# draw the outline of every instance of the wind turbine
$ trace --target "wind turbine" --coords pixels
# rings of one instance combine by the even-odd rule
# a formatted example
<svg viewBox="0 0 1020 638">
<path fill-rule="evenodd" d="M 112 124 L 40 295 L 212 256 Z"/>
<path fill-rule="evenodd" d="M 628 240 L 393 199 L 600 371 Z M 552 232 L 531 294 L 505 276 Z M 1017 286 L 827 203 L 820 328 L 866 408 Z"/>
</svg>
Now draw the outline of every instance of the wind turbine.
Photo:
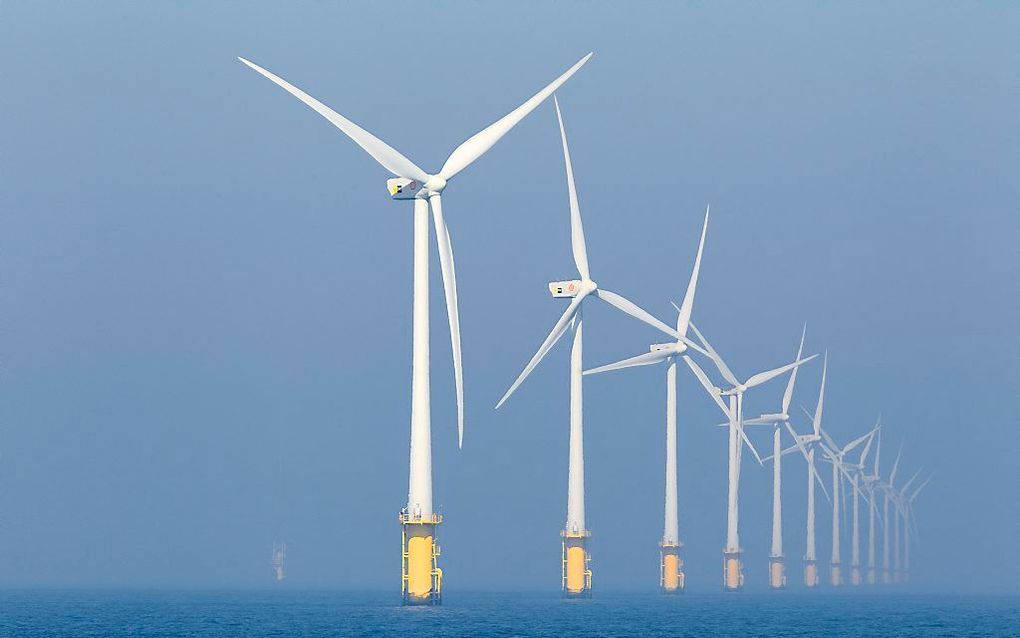
<svg viewBox="0 0 1020 638">
<path fill-rule="evenodd" d="M 909 533 L 912 526 L 916 525 L 916 520 L 913 514 L 913 501 L 927 485 L 933 476 L 929 475 L 929 477 L 912 492 L 908 495 L 905 487 L 901 494 L 905 510 L 905 519 L 904 567 L 903 576 L 904 582 L 909 582 L 910 576 L 910 538 Z"/>
<path fill-rule="evenodd" d="M 883 516 L 884 525 L 883 526 L 883 566 L 882 583 L 887 584 L 892 583 L 892 575 L 890 569 L 889 521 L 893 520 L 889 518 L 889 509 L 891 498 L 891 493 L 902 452 L 902 441 L 891 471 L 888 483 L 884 484 L 878 483 L 882 488 L 884 493 Z M 897 539 L 897 553 L 898 551 L 898 538 L 899 532 L 898 521 L 894 521 L 895 532 Z"/>
<path fill-rule="evenodd" d="M 853 506 L 851 560 L 851 584 L 858 587 L 862 581 L 860 565 L 859 511 L 859 497 L 863 495 L 858 482 L 866 480 L 865 465 L 874 437 L 881 426 L 877 421 L 856 464 L 846 463 L 847 467 L 852 470 Z M 872 499 L 869 491 L 864 498 L 870 510 L 872 506 Z"/>
<path fill-rule="evenodd" d="M 889 489 L 894 507 L 894 557 L 893 581 L 897 583 L 901 582 L 903 572 L 901 560 L 901 540 L 900 528 L 902 520 L 903 532 L 903 540 L 906 541 L 909 536 L 907 528 L 909 523 L 906 506 L 904 502 L 904 495 L 922 472 L 919 468 L 901 488 L 895 490 L 890 481 Z"/>
<path fill-rule="evenodd" d="M 588 597 L 591 593 L 590 555 L 587 549 L 587 539 L 591 536 L 585 522 L 584 489 L 582 364 L 583 336 L 583 302 L 593 295 L 626 313 L 678 339 L 675 330 L 620 295 L 600 287 L 590 276 L 582 223 L 565 130 L 557 101 L 556 108 L 559 123 L 566 171 L 570 211 L 572 252 L 580 280 L 550 282 L 549 288 L 553 298 L 571 298 L 569 304 L 537 351 L 497 404 L 496 409 L 503 405 L 568 329 L 572 326 L 574 334 L 570 360 L 570 424 L 567 513 L 565 528 L 561 533 L 563 556 L 563 591 L 567 597 Z"/>
<path fill-rule="evenodd" d="M 695 374 L 710 397 L 714 400 L 729 422 L 728 464 L 727 536 L 723 556 L 723 586 L 726 591 L 735 591 L 741 589 L 744 581 L 739 540 L 739 514 L 738 505 L 741 450 L 740 438 L 746 443 L 761 465 L 762 460 L 747 437 L 743 427 L 743 396 L 745 392 L 803 364 L 818 356 L 813 355 L 778 368 L 753 375 L 741 383 L 695 325 L 691 322 L 691 327 L 721 374 L 731 387 L 725 391 L 713 385 L 704 372 L 690 357 L 684 357 L 685 362 Z M 721 396 L 728 396 L 729 405 L 722 401 Z"/>
<path fill-rule="evenodd" d="M 782 541 L 781 461 L 784 454 L 781 448 L 781 430 L 784 425 L 793 434 L 795 441 L 797 436 L 790 425 L 789 408 L 799 368 L 795 367 L 791 372 L 783 397 L 780 412 L 775 414 L 762 414 L 759 418 L 744 420 L 744 425 L 773 425 L 773 454 L 765 459 L 773 461 L 773 500 L 772 537 L 769 572 L 769 586 L 774 589 L 781 589 L 786 587 L 785 560 Z M 805 323 L 795 361 L 801 358 L 806 330 Z"/>
<path fill-rule="evenodd" d="M 338 128 L 396 177 L 386 181 L 391 197 L 397 200 L 413 200 L 413 297 L 411 423 L 408 501 L 400 513 L 402 531 L 402 591 L 405 604 L 439 604 L 442 573 L 437 564 L 439 550 L 435 540 L 436 527 L 443 518 L 433 510 L 429 366 L 429 235 L 428 220 L 430 205 L 436 233 L 452 344 L 457 405 L 458 445 L 462 444 L 464 421 L 460 332 L 455 270 L 449 231 L 443 213 L 441 195 L 449 181 L 479 158 L 577 71 L 591 57 L 590 53 L 543 89 L 505 116 L 465 141 L 452 152 L 438 173 L 429 174 L 395 149 L 295 86 L 263 68 L 243 58 L 242 62 L 299 99 Z"/>
<path fill-rule="evenodd" d="M 867 474 L 862 471 L 862 478 L 865 489 L 870 497 L 867 499 L 869 510 L 868 541 L 868 558 L 867 581 L 869 585 L 877 584 L 875 537 L 875 521 L 877 512 L 876 489 L 880 480 L 879 469 L 881 442 L 880 417 L 876 422 L 876 430 L 878 430 L 878 438 L 874 466 L 871 474 Z"/>
<path fill-rule="evenodd" d="M 832 515 L 832 531 L 831 586 L 837 587 L 842 585 L 841 557 L 841 503 L 842 483 L 844 476 L 854 485 L 855 495 L 858 489 L 856 480 L 850 474 L 848 466 L 844 461 L 847 454 L 863 442 L 869 441 L 874 434 L 874 429 L 840 448 L 823 428 L 821 432 L 825 441 L 821 446 L 826 459 L 832 466 L 832 486 L 833 490 Z M 857 508 L 855 498 L 855 525 Z"/>
<path fill-rule="evenodd" d="M 811 588 L 816 587 L 819 582 L 817 566 L 815 527 L 815 497 L 814 486 L 816 479 L 823 492 L 828 500 L 829 496 L 815 466 L 815 450 L 821 440 L 821 430 L 827 369 L 827 351 L 823 359 L 823 367 L 818 399 L 815 412 L 812 418 L 812 426 L 813 430 L 811 434 L 800 435 L 787 424 L 788 429 L 793 437 L 795 444 L 807 461 L 807 504 L 806 527 L 806 548 L 804 556 L 804 583 L 806 587 Z"/>
<path fill-rule="evenodd" d="M 680 539 L 678 522 L 676 449 L 677 445 L 676 369 L 677 357 L 684 356 L 689 347 L 685 340 L 691 316 L 709 217 L 707 208 L 694 265 L 687 289 L 678 313 L 676 326 L 677 340 L 672 343 L 650 345 L 650 352 L 585 371 L 585 375 L 666 362 L 666 448 L 664 530 L 660 546 L 660 586 L 665 593 L 680 593 L 684 589 L 685 579 L 680 551 L 683 545 Z"/>
</svg>

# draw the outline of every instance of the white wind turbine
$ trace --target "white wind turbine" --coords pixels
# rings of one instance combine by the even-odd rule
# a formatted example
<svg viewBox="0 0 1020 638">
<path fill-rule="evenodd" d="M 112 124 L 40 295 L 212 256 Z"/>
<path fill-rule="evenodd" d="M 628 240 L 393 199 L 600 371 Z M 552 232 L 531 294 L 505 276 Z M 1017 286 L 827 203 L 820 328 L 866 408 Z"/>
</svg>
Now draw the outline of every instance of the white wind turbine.
<svg viewBox="0 0 1020 638">
<path fill-rule="evenodd" d="M 864 489 L 868 495 L 867 501 L 869 510 L 868 537 L 868 556 L 867 581 L 870 586 L 877 583 L 875 540 L 875 524 L 877 513 L 876 488 L 880 482 L 879 470 L 881 443 L 880 416 L 876 423 L 875 429 L 878 430 L 875 459 L 871 475 L 862 470 L 861 477 Z"/>
<path fill-rule="evenodd" d="M 785 559 L 782 540 L 781 459 L 784 454 L 795 449 L 800 449 L 807 459 L 807 452 L 799 445 L 785 451 L 781 450 L 781 430 L 784 425 L 791 432 L 796 442 L 797 436 L 790 424 L 789 409 L 799 367 L 795 367 L 791 372 L 783 397 L 780 412 L 773 414 L 763 414 L 757 418 L 745 420 L 743 425 L 772 425 L 774 429 L 773 434 L 773 454 L 765 459 L 773 461 L 773 510 L 769 576 L 770 587 L 774 589 L 784 588 L 786 584 Z M 795 360 L 801 359 L 806 330 L 805 324 Z"/>
<path fill-rule="evenodd" d="M 742 449 L 741 438 L 745 442 L 761 465 L 762 460 L 748 438 L 743 428 L 743 396 L 745 392 L 803 364 L 818 356 L 813 355 L 778 368 L 753 375 L 743 382 L 738 379 L 692 321 L 691 328 L 723 377 L 731 386 L 727 391 L 712 385 L 704 371 L 689 357 L 684 357 L 685 361 L 695 374 L 710 397 L 714 400 L 729 422 L 728 457 L 727 536 L 724 550 L 723 577 L 724 590 L 733 591 L 743 587 L 743 576 L 739 538 L 739 510 L 738 506 L 741 453 Z M 723 403 L 722 396 L 729 396 L 729 404 Z"/>
<path fill-rule="evenodd" d="M 895 511 L 894 516 L 894 557 L 893 576 L 894 582 L 901 582 L 903 573 L 901 558 L 901 538 L 900 529 L 902 524 L 904 541 L 908 540 L 909 534 L 907 527 L 909 523 L 904 496 L 921 473 L 923 468 L 916 471 L 906 483 L 900 489 L 895 489 L 890 482 L 888 490 L 891 495 Z"/>
<path fill-rule="evenodd" d="M 858 587 L 861 583 L 859 523 L 859 498 L 863 496 L 870 511 L 872 506 L 872 498 L 870 492 L 866 489 L 862 490 L 861 482 L 866 480 L 865 466 L 875 434 L 879 431 L 880 423 L 876 422 L 874 426 L 857 463 L 844 463 L 851 472 L 851 482 L 853 490 L 852 529 L 851 562 L 851 584 Z"/>
<path fill-rule="evenodd" d="M 804 435 L 797 434 L 787 422 L 787 428 L 790 432 L 794 440 L 796 448 L 800 450 L 807 462 L 807 504 L 806 527 L 806 548 L 804 556 L 804 583 L 807 588 L 817 587 L 818 581 L 815 529 L 815 497 L 814 486 L 816 479 L 828 500 L 829 496 L 822 480 L 816 469 L 814 460 L 816 447 L 820 444 L 825 389 L 827 370 L 827 351 L 823 359 L 823 367 L 818 399 L 815 412 L 812 418 L 812 433 Z M 784 450 L 784 454 L 794 449 Z"/>
<path fill-rule="evenodd" d="M 821 433 L 826 442 L 820 444 L 826 459 L 832 466 L 832 485 L 833 491 L 832 514 L 832 532 L 831 585 L 835 587 L 842 585 L 841 557 L 841 512 L 842 486 L 844 477 L 853 484 L 855 492 L 855 533 L 856 531 L 856 495 L 858 491 L 857 481 L 851 476 L 848 465 L 844 462 L 846 455 L 863 442 L 869 441 L 874 434 L 874 430 L 868 432 L 840 448 L 823 428 Z"/>
<path fill-rule="evenodd" d="M 891 498 L 891 493 L 902 452 L 902 441 L 891 471 L 888 483 L 877 483 L 884 491 L 883 518 L 884 523 L 883 528 L 883 566 L 882 583 L 887 584 L 892 583 L 892 575 L 890 565 L 890 547 L 889 532 L 890 522 L 889 509 Z M 898 541 L 899 529 L 898 519 L 893 522 L 897 539 L 897 553 L 898 551 Z"/>
<path fill-rule="evenodd" d="M 677 444 L 676 369 L 677 357 L 684 356 L 689 346 L 685 341 L 692 311 L 709 217 L 707 209 L 694 265 L 687 289 L 678 313 L 676 326 L 677 340 L 672 343 L 650 345 L 650 352 L 585 371 L 585 375 L 666 362 L 666 448 L 664 529 L 660 547 L 660 585 L 665 592 L 672 593 L 684 591 L 683 562 L 679 554 L 682 544 L 679 533 L 677 494 L 677 463 L 676 456 Z"/>
<path fill-rule="evenodd" d="M 285 80 L 243 58 L 242 62 L 302 101 L 339 129 L 397 178 L 386 181 L 391 197 L 398 200 L 413 199 L 413 270 L 412 386 L 409 485 L 407 507 L 400 515 L 405 534 L 410 540 L 404 552 L 402 587 L 406 602 L 438 602 L 441 573 L 435 563 L 438 550 L 434 543 L 435 526 L 442 519 L 433 512 L 429 364 L 429 271 L 428 262 L 429 240 L 428 217 L 430 205 L 437 239 L 452 345 L 457 406 L 458 444 L 462 444 L 464 421 L 460 331 L 455 271 L 449 232 L 443 214 L 441 195 L 450 180 L 480 157 L 578 70 L 590 58 L 588 54 L 547 86 L 508 114 L 465 141 L 452 152 L 438 173 L 429 174 L 389 145 Z"/>
<path fill-rule="evenodd" d="M 584 488 L 582 362 L 583 334 L 583 302 L 592 295 L 614 306 L 620 310 L 676 338 L 676 331 L 622 296 L 600 287 L 590 276 L 583 228 L 565 130 L 557 102 L 556 109 L 559 121 L 567 180 L 570 211 L 572 253 L 580 279 L 549 283 L 550 293 L 557 298 L 571 298 L 569 304 L 537 351 L 497 404 L 496 409 L 501 407 L 536 367 L 569 327 L 573 327 L 574 334 L 570 360 L 570 422 L 567 515 L 563 532 L 564 568 L 563 582 L 565 594 L 572 596 L 589 596 L 591 587 L 591 574 L 585 540 L 591 535 L 585 524 Z"/>
<path fill-rule="evenodd" d="M 913 513 L 913 502 L 930 481 L 933 475 L 929 475 L 927 479 L 916 488 L 913 492 L 908 494 L 905 486 L 901 493 L 901 499 L 905 512 L 904 516 L 905 520 L 904 566 L 903 573 L 904 583 L 910 580 L 910 531 L 913 527 L 916 531 L 916 520 Z"/>
</svg>

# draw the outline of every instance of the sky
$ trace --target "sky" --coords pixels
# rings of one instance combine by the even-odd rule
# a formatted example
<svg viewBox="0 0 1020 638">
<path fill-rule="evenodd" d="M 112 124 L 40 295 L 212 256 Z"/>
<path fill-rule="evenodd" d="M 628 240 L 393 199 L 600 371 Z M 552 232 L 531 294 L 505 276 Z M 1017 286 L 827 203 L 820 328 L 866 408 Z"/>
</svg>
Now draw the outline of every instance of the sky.
<svg viewBox="0 0 1020 638">
<path fill-rule="evenodd" d="M 269 587 L 272 541 L 288 542 L 288 587 L 395 590 L 399 585 L 399 508 L 406 502 L 410 384 L 411 205 L 388 199 L 385 170 L 315 113 L 237 61 L 240 54 L 290 80 L 435 172 L 455 146 L 526 99 L 590 50 L 596 54 L 558 93 L 570 141 L 593 278 L 670 323 L 688 281 L 705 206 L 713 207 L 693 318 L 741 378 L 791 361 L 806 321 L 806 353 L 829 352 L 825 427 L 846 442 L 883 417 L 883 472 L 902 441 L 901 477 L 921 469 L 935 476 L 915 504 L 919 535 L 911 554 L 913 587 L 952 592 L 1018 592 L 1020 511 L 1017 507 L 1020 368 L 1020 181 L 1020 7 L 1009 3 L 441 3 L 5 3 L 0 10 L 0 587 Z M 447 595 L 466 590 L 558 590 L 567 475 L 569 340 L 564 339 L 503 408 L 492 410 L 566 305 L 548 295 L 547 281 L 573 278 L 566 185 L 552 102 L 542 105 L 448 187 L 443 202 L 456 256 L 463 341 L 467 424 L 463 450 L 457 450 L 452 364 L 433 236 L 431 305 L 434 479 Z M 585 379 L 587 519 L 598 589 L 652 589 L 657 583 L 663 500 L 665 370 L 648 367 Z M 679 370 L 679 516 L 691 591 L 718 592 L 725 531 L 726 437 L 719 411 L 685 368 Z M 744 454 L 740 520 L 748 589 L 764 588 L 770 539 L 771 471 Z M 663 339 L 654 331 L 594 299 L 585 314 L 585 364 L 592 366 L 632 355 Z M 798 456 L 784 464 L 785 541 L 793 589 L 804 548 L 806 470 Z M 809 427 L 799 407 L 815 408 L 821 367 L 816 359 L 798 376 L 795 428 Z M 785 384 L 780 379 L 747 394 L 746 413 L 775 412 Z M 818 513 L 819 559 L 829 561 L 830 509 L 823 500 Z M 770 431 L 750 432 L 759 449 L 771 445 Z"/>
</svg>

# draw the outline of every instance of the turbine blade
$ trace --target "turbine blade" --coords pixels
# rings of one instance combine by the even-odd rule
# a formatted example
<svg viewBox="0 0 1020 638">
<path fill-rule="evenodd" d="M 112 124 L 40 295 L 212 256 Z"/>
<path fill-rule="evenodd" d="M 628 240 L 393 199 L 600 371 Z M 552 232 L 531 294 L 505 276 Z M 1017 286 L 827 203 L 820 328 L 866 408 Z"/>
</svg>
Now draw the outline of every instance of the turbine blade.
<svg viewBox="0 0 1020 638">
<path fill-rule="evenodd" d="M 760 465 L 764 465 L 762 459 L 753 445 L 746 434 L 742 426 L 738 423 L 736 427 L 743 441 L 748 447 L 751 451 Z"/>
<path fill-rule="evenodd" d="M 547 98 L 589 60 L 593 53 L 589 53 L 569 69 L 532 97 L 505 116 L 465 141 L 453 151 L 446 161 L 439 174 L 443 178 L 449 180 L 480 157 Z"/>
<path fill-rule="evenodd" d="M 818 355 L 812 355 L 808 358 L 798 360 L 786 365 L 769 371 L 757 373 L 748 379 L 744 384 L 745 387 L 750 388 L 760 385 L 790 370 L 794 369 L 816 357 Z"/>
<path fill-rule="evenodd" d="M 719 389 L 712 384 L 703 370 L 688 355 L 684 355 L 683 359 L 695 375 L 708 394 L 710 395 L 729 420 L 731 418 L 729 408 L 721 399 Z"/>
<path fill-rule="evenodd" d="M 463 378 L 458 301 L 454 260 L 449 232 L 443 214 L 441 196 L 437 194 L 430 196 L 439 253 L 450 331 L 454 370 L 457 407 L 458 447 L 462 447 L 464 427 Z"/>
<path fill-rule="evenodd" d="M 822 419 L 824 396 L 827 368 L 827 350 L 823 361 L 823 369 L 818 401 L 816 406 L 816 410 L 813 419 L 813 428 L 816 436 L 820 434 Z"/>
<path fill-rule="evenodd" d="M 551 331 L 521 373 L 496 405 L 495 410 L 499 408 L 521 384 L 563 334 L 572 320 L 584 296 L 574 297 Z"/>
<path fill-rule="evenodd" d="M 677 338 L 678 336 L 672 327 L 669 326 L 635 304 L 618 294 L 604 289 L 599 288 L 594 292 L 599 298 L 614 306 L 620 310 L 640 320 L 672 337 Z"/>
<path fill-rule="evenodd" d="M 639 366 L 644 366 L 659 363 L 667 359 L 672 354 L 668 351 L 657 351 L 646 353 L 594 368 L 584 371 L 584 375 L 596 374 L 604 372 Z"/>
<path fill-rule="evenodd" d="M 799 367 L 795 367 L 792 371 L 782 400 L 782 414 L 789 414 L 789 408 Z M 800 360 L 801 358 L 806 332 L 806 322 L 802 330 L 802 335 L 795 360 Z"/>
<path fill-rule="evenodd" d="M 585 239 L 576 190 L 568 144 L 564 126 L 557 98 L 554 94 L 554 103 L 560 130 L 567 179 L 570 213 L 572 250 L 575 264 L 582 279 L 590 279 Z"/>
<path fill-rule="evenodd" d="M 690 326 L 713 362 L 724 378 L 727 382 L 734 386 L 740 385 L 739 381 L 726 364 L 699 330 L 693 322 L 690 322 Z"/>
<path fill-rule="evenodd" d="M 709 218 L 710 207 L 707 207 L 706 212 L 695 261 L 690 280 L 678 314 L 676 332 L 681 337 L 686 337 L 688 326 L 691 317 L 700 268 L 703 251 Z"/>
<path fill-rule="evenodd" d="M 240 56 L 239 60 L 296 97 L 324 117 L 343 132 L 376 160 L 380 164 L 396 176 L 418 180 L 424 183 L 429 177 L 424 171 L 403 155 L 379 139 L 309 95 L 276 75 Z"/>
</svg>

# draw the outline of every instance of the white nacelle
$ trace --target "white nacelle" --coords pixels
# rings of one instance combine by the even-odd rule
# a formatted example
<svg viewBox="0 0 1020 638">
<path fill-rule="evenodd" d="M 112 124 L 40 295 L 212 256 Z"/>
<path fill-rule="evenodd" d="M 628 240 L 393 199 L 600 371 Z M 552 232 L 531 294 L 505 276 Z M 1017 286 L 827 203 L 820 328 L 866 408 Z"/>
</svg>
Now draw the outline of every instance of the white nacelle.
<svg viewBox="0 0 1020 638">
<path fill-rule="evenodd" d="M 675 349 L 675 344 L 671 343 L 664 344 L 654 344 L 650 346 L 650 351 L 654 352 L 666 350 L 671 350 Z"/>
<path fill-rule="evenodd" d="M 560 298 L 571 298 L 577 296 L 581 288 L 581 280 L 570 280 L 568 281 L 549 282 L 549 290 L 553 297 Z"/>
<path fill-rule="evenodd" d="M 389 193 L 394 200 L 410 200 L 415 199 L 417 194 L 424 185 L 417 180 L 402 178 L 392 178 L 387 180 L 387 185 Z"/>
</svg>

